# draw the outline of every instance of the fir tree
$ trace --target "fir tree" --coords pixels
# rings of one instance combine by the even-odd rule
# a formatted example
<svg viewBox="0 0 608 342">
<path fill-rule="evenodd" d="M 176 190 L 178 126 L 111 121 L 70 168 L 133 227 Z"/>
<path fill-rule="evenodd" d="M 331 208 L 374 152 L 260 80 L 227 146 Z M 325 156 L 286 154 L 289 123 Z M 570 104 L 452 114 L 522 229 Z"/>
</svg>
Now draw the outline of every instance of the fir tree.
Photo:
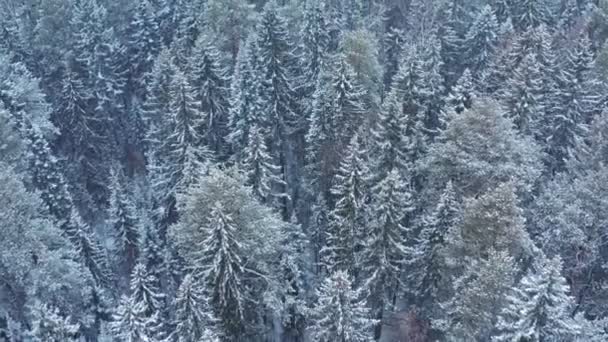
<svg viewBox="0 0 608 342">
<path fill-rule="evenodd" d="M 492 341 L 545 341 L 574 338 L 580 334 L 580 327 L 570 314 L 573 300 L 568 294 L 569 288 L 561 273 L 562 264 L 560 258 L 556 258 L 539 263 L 536 272 L 531 272 L 522 279 L 520 283 L 507 298 L 507 304 L 503 310 L 497 325 L 498 334 L 492 338 Z"/>
<path fill-rule="evenodd" d="M 361 291 L 353 289 L 351 279 L 345 271 L 338 271 L 334 273 L 323 282 L 317 291 L 318 301 L 311 310 L 310 319 L 312 323 L 309 328 L 312 337 L 315 341 L 324 342 L 336 341 L 343 342 L 363 342 L 373 340 L 373 327 L 377 322 L 370 318 L 370 315 L 365 303 L 361 298 Z"/>
</svg>

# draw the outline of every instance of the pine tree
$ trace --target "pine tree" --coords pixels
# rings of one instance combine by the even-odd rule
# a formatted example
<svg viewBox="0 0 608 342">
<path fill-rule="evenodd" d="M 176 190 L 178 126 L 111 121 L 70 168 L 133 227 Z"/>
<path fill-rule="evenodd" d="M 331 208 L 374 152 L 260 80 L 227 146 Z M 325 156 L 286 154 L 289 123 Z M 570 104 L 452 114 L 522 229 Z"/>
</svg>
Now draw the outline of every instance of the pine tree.
<svg viewBox="0 0 608 342">
<path fill-rule="evenodd" d="M 189 274 L 184 277 L 179 288 L 174 302 L 175 312 L 175 329 L 172 336 L 177 342 L 193 342 L 202 341 L 202 338 L 211 338 L 215 319 L 209 311 L 207 300 L 202 292 L 200 285 L 196 283 L 192 276 Z"/>
<path fill-rule="evenodd" d="M 568 53 L 565 66 L 561 71 L 557 86 L 556 103 L 552 113 L 552 119 L 549 123 L 547 148 L 550 156 L 548 168 L 550 173 L 555 173 L 564 170 L 568 160 L 574 157 L 572 154 L 576 146 L 583 146 L 582 139 L 588 130 L 588 125 L 598 107 L 600 99 L 597 93 L 599 86 L 591 71 L 593 60 L 590 43 L 588 39 L 584 37 Z"/>
<path fill-rule="evenodd" d="M 335 205 L 329 215 L 329 230 L 327 234 L 326 246 L 321 250 L 324 266 L 331 272 L 338 270 L 347 270 L 356 275 L 360 267 L 357 252 L 360 248 L 361 240 L 360 240 L 367 222 L 366 206 L 368 193 L 369 170 L 366 165 L 367 161 L 365 151 L 358 135 L 354 135 L 344 154 L 344 157 L 336 174 L 334 184 L 331 189 L 331 194 Z"/>
<path fill-rule="evenodd" d="M 466 66 L 470 69 L 474 76 L 479 75 L 488 66 L 490 58 L 495 51 L 497 45 L 498 29 L 499 27 L 493 9 L 487 4 L 479 13 L 475 21 L 469 29 L 463 41 L 463 45 L 466 50 L 466 55 L 467 61 Z"/>
<path fill-rule="evenodd" d="M 137 248 L 138 238 L 136 209 L 125 186 L 123 176 L 117 168 L 114 168 L 111 174 L 109 187 L 111 191 L 109 213 L 109 223 L 113 230 L 115 241 L 116 249 L 121 255 L 121 260 L 126 266 L 129 274 L 135 263 L 139 253 Z"/>
<path fill-rule="evenodd" d="M 204 31 L 198 38 L 193 49 L 188 68 L 190 83 L 196 90 L 197 94 L 196 98 L 200 108 L 199 110 L 204 116 L 202 129 L 205 133 L 205 142 L 209 149 L 221 157 L 226 153 L 224 138 L 226 133 L 228 118 L 229 102 L 228 98 L 229 94 L 228 88 L 229 80 L 227 69 L 221 63 L 220 54 L 211 41 L 211 40 Z"/>
<path fill-rule="evenodd" d="M 496 184 L 496 187 L 478 195 L 477 198 L 466 200 L 462 212 L 462 220 L 449 231 L 446 251 L 451 259 L 450 262 L 456 269 L 469 262 L 468 258 L 484 258 L 491 249 L 500 252 L 505 251 L 518 260 L 524 260 L 521 258 L 529 257 L 532 249 L 531 240 L 524 226 L 524 219 L 515 190 L 514 184 L 510 183 Z"/>
<path fill-rule="evenodd" d="M 401 280 L 402 273 L 411 253 L 407 245 L 407 239 L 411 237 L 411 231 L 408 226 L 409 222 L 409 216 L 414 210 L 411 190 L 406 182 L 397 170 L 392 170 L 374 189 L 371 202 L 373 220 L 368 224 L 368 228 L 365 234 L 365 240 L 361 258 L 362 267 L 365 278 L 364 283 L 366 288 L 369 292 L 368 303 L 372 308 L 373 317 L 381 321 L 385 309 L 393 307 L 396 303 L 397 293 Z M 380 327 L 376 331 L 376 337 L 380 337 Z"/>
<path fill-rule="evenodd" d="M 312 323 L 309 328 L 312 337 L 315 341 L 324 342 L 336 341 L 343 342 L 363 342 L 373 340 L 373 327 L 377 322 L 370 318 L 369 312 L 364 301 L 361 297 L 361 291 L 353 289 L 351 279 L 345 271 L 338 271 L 334 273 L 323 282 L 317 291 L 318 301 L 311 310 L 310 321 Z"/>
<path fill-rule="evenodd" d="M 562 263 L 560 259 L 556 258 L 539 262 L 537 272 L 531 272 L 522 279 L 520 283 L 507 298 L 507 304 L 503 310 L 497 325 L 498 334 L 493 337 L 491 341 L 549 341 L 557 339 L 570 339 L 580 335 L 580 325 L 570 316 L 573 299 L 567 294 L 570 292 L 569 287 L 561 273 Z"/>
<path fill-rule="evenodd" d="M 278 282 L 278 298 L 280 298 L 280 314 L 282 318 L 283 334 L 284 339 L 292 339 L 296 340 L 303 336 L 306 326 L 307 301 L 308 289 L 307 278 L 306 274 L 309 260 L 307 253 L 308 240 L 303 231 L 301 225 L 297 223 L 295 213 L 291 219 L 290 224 L 283 225 L 283 238 L 279 268 L 282 275 Z"/>
<path fill-rule="evenodd" d="M 77 334 L 80 328 L 78 323 L 73 323 L 72 318 L 68 315 L 66 316 L 61 314 L 58 308 L 37 302 L 32 309 L 32 328 L 30 333 L 33 341 L 52 342 L 77 341 Z"/>
</svg>

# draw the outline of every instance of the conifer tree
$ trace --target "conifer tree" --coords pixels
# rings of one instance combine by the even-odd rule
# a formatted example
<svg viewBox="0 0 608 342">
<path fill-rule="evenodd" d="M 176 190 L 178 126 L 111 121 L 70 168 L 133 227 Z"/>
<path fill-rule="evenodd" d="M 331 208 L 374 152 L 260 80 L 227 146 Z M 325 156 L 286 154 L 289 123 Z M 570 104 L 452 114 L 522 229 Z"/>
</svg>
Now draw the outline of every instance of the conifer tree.
<svg viewBox="0 0 608 342">
<path fill-rule="evenodd" d="M 138 238 L 136 208 L 125 186 L 123 177 L 120 172 L 116 168 L 112 170 L 109 187 L 111 191 L 109 213 L 109 223 L 113 229 L 115 240 L 116 249 L 121 255 L 121 262 L 125 262 L 129 274 L 135 263 L 139 253 L 137 248 Z"/>
<path fill-rule="evenodd" d="M 143 310 L 141 303 L 137 303 L 134 297 L 123 296 L 118 307 L 113 321 L 111 325 L 113 336 L 121 342 L 154 342 L 153 337 L 149 335 L 148 322 L 148 318 L 143 314 Z"/>
<path fill-rule="evenodd" d="M 263 100 L 261 109 L 264 114 L 264 124 L 267 125 L 268 138 L 272 143 L 269 147 L 271 156 L 275 159 L 276 163 L 281 169 L 282 177 L 287 185 L 285 189 L 281 191 L 290 194 L 294 186 L 288 179 L 288 163 L 286 154 L 296 140 L 293 134 L 297 133 L 302 134 L 302 119 L 300 111 L 297 107 L 296 97 L 294 93 L 294 78 L 293 69 L 296 65 L 292 44 L 287 33 L 286 24 L 279 11 L 275 0 L 271 0 L 264 7 L 261 20 L 258 26 L 258 39 L 257 43 L 259 54 L 259 66 L 257 71 L 262 75 L 261 93 L 260 95 Z M 285 220 L 289 217 L 289 204 L 288 197 L 284 197 L 280 204 L 281 211 Z"/>
<path fill-rule="evenodd" d="M 454 341 L 489 340 L 493 327 L 496 323 L 501 309 L 505 303 L 505 298 L 514 280 L 515 267 L 513 258 L 506 252 L 497 252 L 490 249 L 487 259 L 474 259 L 469 261 L 464 273 L 453 281 L 453 297 L 441 305 L 442 318 L 435 320 L 433 326 L 444 333 L 446 339 Z"/>
<path fill-rule="evenodd" d="M 303 24 L 301 29 L 302 39 L 299 47 L 302 51 L 300 58 L 302 62 L 302 71 L 305 84 L 302 88 L 307 96 L 301 96 L 304 98 L 308 97 L 311 98 L 315 91 L 319 76 L 326 62 L 330 37 L 328 31 L 328 25 L 324 7 L 324 0 L 319 1 L 315 0 L 306 2 Z M 305 112 L 308 116 L 312 111 L 312 103 L 307 103 Z"/>
<path fill-rule="evenodd" d="M 244 151 L 248 143 L 250 129 L 255 124 L 260 128 L 264 123 L 261 111 L 262 102 L 259 96 L 262 82 L 262 76 L 258 71 L 258 52 L 256 42 L 257 36 L 251 35 L 239 50 L 230 88 L 229 131 L 227 139 L 231 146 L 232 159 L 238 162 L 242 161 L 245 155 Z"/>
<path fill-rule="evenodd" d="M 548 2 L 544 0 L 518 0 L 520 1 L 515 1 L 511 4 L 513 15 L 513 24 L 521 30 L 524 30 L 537 27 L 542 24 L 549 24 L 551 21 L 551 14 L 548 6 Z"/>
<path fill-rule="evenodd" d="M 29 138 L 29 149 L 30 169 L 32 185 L 40 192 L 40 196 L 43 201 L 61 228 L 65 228 L 66 223 L 70 220 L 70 216 L 73 209 L 72 197 L 69 191 L 67 182 L 60 168 L 60 164 L 52 152 L 47 140 L 39 129 L 34 127 L 30 129 Z"/>
<path fill-rule="evenodd" d="M 288 194 L 279 192 L 285 188 L 285 183 L 281 176 L 281 170 L 279 166 L 275 165 L 273 159 L 269 153 L 263 129 L 254 124 L 249 133 L 249 141 L 244 153 L 244 159 L 241 165 L 249 177 L 249 183 L 253 188 L 253 190 L 260 200 L 274 206 L 280 205 L 280 200 Z"/>
<path fill-rule="evenodd" d="M 528 135 L 538 136 L 538 129 L 542 129 L 539 124 L 544 112 L 544 105 L 546 102 L 544 98 L 544 93 L 541 82 L 542 80 L 542 75 L 534 53 L 526 57 L 515 71 L 512 78 L 508 82 L 502 98 L 507 115 L 512 118 L 516 128 L 522 133 Z"/>
<path fill-rule="evenodd" d="M 141 95 L 145 93 L 147 73 L 151 71 L 155 58 L 159 54 L 161 47 L 161 38 L 158 23 L 155 17 L 155 10 L 153 5 L 149 0 L 145 0 L 138 3 L 134 10 L 134 12 L 128 28 L 128 32 L 127 55 L 129 56 L 130 72 L 129 76 L 132 89 L 127 89 L 131 92 Z"/>
<path fill-rule="evenodd" d="M 486 5 L 479 13 L 475 21 L 469 29 L 463 41 L 463 45 L 466 50 L 467 66 L 475 76 L 480 74 L 489 64 L 490 58 L 495 51 L 497 44 L 497 39 L 499 26 L 493 10 L 490 5 Z"/>
<path fill-rule="evenodd" d="M 319 189 L 326 189 L 335 172 L 337 161 L 350 139 L 363 122 L 364 102 L 364 92 L 353 71 L 343 55 L 337 55 L 328 65 L 331 71 L 323 70 L 319 78 L 319 85 L 314 95 L 312 116 L 309 130 L 306 137 L 307 143 L 307 157 L 312 178 L 321 182 L 317 185 Z"/>
<path fill-rule="evenodd" d="M 33 341 L 50 342 L 77 341 L 77 334 L 80 328 L 78 323 L 73 323 L 72 319 L 69 315 L 65 316 L 61 314 L 58 308 L 37 302 L 32 309 L 32 314 L 33 318 L 32 322 L 31 337 Z"/>
<path fill-rule="evenodd" d="M 107 258 L 103 250 L 92 231 L 90 227 L 75 210 L 72 210 L 70 219 L 65 228 L 65 233 L 67 237 L 73 244 L 80 261 L 87 267 L 98 284 L 104 284 L 111 280 L 108 268 Z"/>
<path fill-rule="evenodd" d="M 369 312 L 364 301 L 361 297 L 361 291 L 354 289 L 350 278 L 345 271 L 337 271 L 324 280 L 317 291 L 318 301 L 311 310 L 310 319 L 311 324 L 309 328 L 312 337 L 315 341 L 324 342 L 336 341 L 343 342 L 363 342 L 373 340 L 373 327 L 377 322 L 370 318 Z"/>
<path fill-rule="evenodd" d="M 548 149 L 551 159 L 548 166 L 550 172 L 554 173 L 564 170 L 567 160 L 577 156 L 572 156 L 575 146 L 582 146 L 582 138 L 586 133 L 591 119 L 597 111 L 600 100 L 598 93 L 599 85 L 591 70 L 593 61 L 590 41 L 584 36 L 568 53 L 566 65 L 562 70 L 558 82 L 557 107 L 553 113 L 551 122 L 549 124 Z"/>
<path fill-rule="evenodd" d="M 338 270 L 347 270 L 357 275 L 360 267 L 358 251 L 360 250 L 361 238 L 367 223 L 366 207 L 368 192 L 369 170 L 366 165 L 367 157 L 358 135 L 354 135 L 344 154 L 344 157 L 336 174 L 334 184 L 331 189 L 331 194 L 335 204 L 329 215 L 329 229 L 326 239 L 326 246 L 321 250 L 324 266 L 331 272 Z"/>
<path fill-rule="evenodd" d="M 203 32 L 197 40 L 193 49 L 188 68 L 190 83 L 194 87 L 197 94 L 196 98 L 200 107 L 199 111 L 204 115 L 202 129 L 205 133 L 205 143 L 210 150 L 221 156 L 226 153 L 224 138 L 226 134 L 228 118 L 229 101 L 228 98 L 229 93 L 228 89 L 229 81 L 227 70 L 221 63 L 219 51 L 216 49 L 207 33 Z"/>
<path fill-rule="evenodd" d="M 465 70 L 449 94 L 446 101 L 446 106 L 442 118 L 442 126 L 445 128 L 449 114 L 446 113 L 452 110 L 459 114 L 466 110 L 470 109 L 472 107 L 475 95 L 475 91 L 473 83 L 472 75 L 469 69 L 465 69 Z"/>
<path fill-rule="evenodd" d="M 498 334 L 492 338 L 492 341 L 512 341 L 516 340 L 537 341 L 548 341 L 556 339 L 569 339 L 580 335 L 580 327 L 570 314 L 573 300 L 568 294 L 570 291 L 566 281 L 561 274 L 562 264 L 560 258 L 556 257 L 539 263 L 535 272 L 531 272 L 522 279 L 520 283 L 507 298 L 507 304 L 503 310 L 497 325 Z"/>
<path fill-rule="evenodd" d="M 179 342 L 195 342 L 200 341 L 204 338 L 211 338 L 215 319 L 210 312 L 205 296 L 202 292 L 200 285 L 196 283 L 192 276 L 189 274 L 184 277 L 179 288 L 174 302 L 175 312 L 175 329 L 172 335 L 175 340 Z"/>
<path fill-rule="evenodd" d="M 408 226 L 410 221 L 408 216 L 414 211 L 412 195 L 409 186 L 397 170 L 393 170 L 375 187 L 371 202 L 373 219 L 367 226 L 367 231 L 364 235 L 366 239 L 364 243 L 361 259 L 362 266 L 365 279 L 364 283 L 369 294 L 367 303 L 371 306 L 373 317 L 381 321 L 385 309 L 393 307 L 396 303 L 397 293 L 401 280 L 401 275 L 409 259 L 411 252 L 407 245 L 407 239 L 411 237 L 411 231 Z M 375 334 L 377 338 L 381 335 L 379 326 Z"/>
<path fill-rule="evenodd" d="M 448 232 L 454 229 L 459 222 L 460 216 L 460 206 L 457 200 L 452 183 L 448 182 L 434 210 L 423 219 L 423 226 L 412 248 L 409 272 L 407 278 L 414 296 L 423 309 L 424 313 L 431 317 L 437 317 L 439 310 L 438 305 L 441 299 L 445 297 L 448 281 L 446 251 Z"/>
</svg>

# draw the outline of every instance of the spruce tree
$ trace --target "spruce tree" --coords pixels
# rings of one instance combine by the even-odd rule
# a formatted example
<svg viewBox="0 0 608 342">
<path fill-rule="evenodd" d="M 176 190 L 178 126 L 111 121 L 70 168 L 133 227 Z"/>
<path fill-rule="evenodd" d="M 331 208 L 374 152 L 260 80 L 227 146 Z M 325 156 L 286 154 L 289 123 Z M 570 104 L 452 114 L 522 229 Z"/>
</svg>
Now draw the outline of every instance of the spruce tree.
<svg viewBox="0 0 608 342">
<path fill-rule="evenodd" d="M 465 70 L 455 85 L 450 92 L 446 100 L 446 107 L 444 110 L 441 123 L 444 128 L 447 123 L 446 121 L 449 116 L 448 112 L 452 110 L 459 114 L 466 110 L 470 109 L 472 107 L 475 95 L 475 91 L 473 83 L 472 75 L 469 69 L 465 69 Z"/>
<path fill-rule="evenodd" d="M 367 223 L 366 207 L 368 192 L 369 170 L 367 166 L 367 157 L 358 135 L 354 135 L 344 154 L 344 157 L 336 174 L 334 184 L 331 189 L 332 198 L 335 205 L 329 215 L 329 230 L 326 237 L 326 246 L 321 250 L 324 266 L 331 272 L 338 270 L 348 270 L 350 274 L 358 275 L 360 266 L 358 253 L 362 242 L 361 238 Z"/>
<path fill-rule="evenodd" d="M 268 147 L 265 138 L 264 130 L 256 125 L 253 125 L 249 133 L 249 140 L 244 152 L 244 159 L 241 164 L 242 167 L 249 176 L 249 183 L 260 200 L 274 206 L 279 206 L 281 201 L 287 194 L 279 192 L 285 188 L 285 183 L 281 176 L 281 168 L 275 164 L 273 158 L 270 156 Z"/>
<path fill-rule="evenodd" d="M 512 341 L 516 340 L 535 341 L 547 341 L 563 339 L 572 339 L 581 334 L 579 325 L 571 316 L 571 309 L 573 305 L 573 299 L 568 295 L 570 291 L 569 287 L 561 273 L 562 263 L 558 256 L 553 259 L 545 259 L 537 264 L 537 270 L 529 272 L 507 298 L 507 304 L 504 308 L 497 323 L 497 334 L 492 337 L 492 341 Z"/>
<path fill-rule="evenodd" d="M 448 265 L 446 251 L 448 232 L 454 229 L 459 222 L 461 211 L 452 183 L 448 182 L 434 210 L 423 218 L 422 228 L 418 236 L 414 241 L 411 253 L 411 266 L 406 269 L 411 272 L 406 276 L 410 285 L 410 290 L 423 310 L 424 314 L 430 317 L 437 317 L 440 310 L 438 305 L 448 292 L 446 290 L 449 278 L 447 271 Z"/>
<path fill-rule="evenodd" d="M 549 5 L 546 0 L 520 0 L 518 1 L 513 1 L 512 5 L 513 19 L 513 24 L 521 30 L 524 30 L 537 27 L 542 24 L 549 24 L 552 20 Z"/>
<path fill-rule="evenodd" d="M 374 188 L 371 203 L 371 221 L 367 226 L 364 245 L 361 254 L 361 262 L 365 279 L 364 283 L 367 291 L 369 291 L 368 302 L 372 309 L 373 317 L 381 321 L 385 310 L 395 307 L 398 291 L 401 281 L 401 275 L 409 261 L 411 253 L 407 242 L 412 232 L 408 226 L 411 213 L 414 211 L 413 202 L 410 186 L 397 170 L 393 170 Z M 377 339 L 380 335 L 380 326 L 375 333 Z"/>
<path fill-rule="evenodd" d="M 126 266 L 126 270 L 130 273 L 135 263 L 139 253 L 137 248 L 138 238 L 136 208 L 125 185 L 124 177 L 119 169 L 115 168 L 111 172 L 109 189 L 111 190 L 109 213 L 109 223 L 114 233 L 116 250 L 120 253 L 121 262 Z"/>
<path fill-rule="evenodd" d="M 539 124 L 541 118 L 543 117 L 545 100 L 544 97 L 544 91 L 541 83 L 542 79 L 542 75 L 535 55 L 531 54 L 526 57 L 515 71 L 513 77 L 509 80 L 501 97 L 508 116 L 512 118 L 516 128 L 525 135 L 538 136 L 538 130 L 543 128 Z"/>
<path fill-rule="evenodd" d="M 52 342 L 77 341 L 77 335 L 80 327 L 78 323 L 74 323 L 69 315 L 62 315 L 58 308 L 37 302 L 34 305 L 32 309 L 32 320 L 30 336 L 35 342 Z"/>
<path fill-rule="evenodd" d="M 193 49 L 188 66 L 190 83 L 197 94 L 196 98 L 199 106 L 199 110 L 204 116 L 202 129 L 205 133 L 205 143 L 209 149 L 217 155 L 222 156 L 226 153 L 224 138 L 226 134 L 228 118 L 229 102 L 228 98 L 229 94 L 228 88 L 229 80 L 227 70 L 221 63 L 220 54 L 213 44 L 206 32 L 202 32 L 197 40 Z"/>
<path fill-rule="evenodd" d="M 158 23 L 155 17 L 155 10 L 153 5 L 149 0 L 145 0 L 138 3 L 134 10 L 128 29 L 127 53 L 129 57 L 130 70 L 128 75 L 132 88 L 128 90 L 141 96 L 145 94 L 147 74 L 151 71 L 155 58 L 159 54 L 161 47 L 161 38 Z"/>
<path fill-rule="evenodd" d="M 466 50 L 467 66 L 475 76 L 479 75 L 489 64 L 490 58 L 495 51 L 497 45 L 498 29 L 499 27 L 493 10 L 490 5 L 486 5 L 480 12 L 464 38 L 463 45 Z"/>
<path fill-rule="evenodd" d="M 118 307 L 113 321 L 111 325 L 111 330 L 114 337 L 121 342 L 152 342 L 157 341 L 149 334 L 148 323 L 148 318 L 144 315 L 141 303 L 136 302 L 134 297 L 123 296 Z"/>
<path fill-rule="evenodd" d="M 229 131 L 227 139 L 231 147 L 232 159 L 237 162 L 241 162 L 245 156 L 244 151 L 248 144 L 249 134 L 250 130 L 254 124 L 259 127 L 263 126 L 263 119 L 261 111 L 262 106 L 262 102 L 259 96 L 262 82 L 262 76 L 258 71 L 258 52 L 256 42 L 257 36 L 251 35 L 239 50 L 230 88 Z"/>
<path fill-rule="evenodd" d="M 349 275 L 344 271 L 337 271 L 323 281 L 317 291 L 318 300 L 311 310 L 309 331 L 312 337 L 315 341 L 324 342 L 336 341 L 343 342 L 364 342 L 373 340 L 373 327 L 377 322 L 370 318 L 370 314 L 363 299 L 361 291 L 354 289 Z"/>
<path fill-rule="evenodd" d="M 297 132 L 301 133 L 303 123 L 294 92 L 295 87 L 293 69 L 296 64 L 292 44 L 287 33 L 287 28 L 284 20 L 280 14 L 275 0 L 271 0 L 264 7 L 261 20 L 258 26 L 258 38 L 257 43 L 259 54 L 259 64 L 257 72 L 261 73 L 262 77 L 261 92 L 260 96 L 262 100 L 261 110 L 264 115 L 264 124 L 267 125 L 268 139 L 273 143 L 269 146 L 271 156 L 275 159 L 276 163 L 281 169 L 282 176 L 287 186 L 279 192 L 291 193 L 293 184 L 289 182 L 287 176 L 289 172 L 288 167 L 287 152 L 293 144 L 293 135 Z M 280 204 L 281 209 L 284 219 L 289 218 L 289 205 L 288 197 L 284 197 Z"/>
<path fill-rule="evenodd" d="M 465 271 L 453 281 L 453 294 L 452 298 L 441 304 L 441 318 L 433 321 L 433 326 L 444 334 L 446 340 L 456 341 L 489 340 L 493 327 L 496 323 L 501 309 L 505 303 L 505 298 L 513 282 L 516 268 L 512 257 L 506 252 L 498 252 L 490 250 L 486 259 L 477 259 L 469 260 Z"/>
<path fill-rule="evenodd" d="M 345 56 L 339 54 L 333 58 L 328 67 L 331 71 L 323 70 L 319 78 L 318 87 L 314 94 L 313 109 L 309 130 L 306 137 L 307 143 L 307 160 L 309 164 L 309 171 L 313 179 L 319 182 L 317 185 L 318 189 L 327 189 L 335 171 L 339 157 L 343 152 L 350 139 L 363 122 L 364 104 L 364 92 Z"/>
<path fill-rule="evenodd" d="M 215 319 L 211 313 L 201 287 L 193 278 L 189 273 L 184 278 L 177 292 L 174 303 L 175 311 L 175 329 L 171 335 L 177 342 L 197 342 L 202 340 L 202 338 L 211 338 L 211 333 L 214 329 Z"/>
</svg>

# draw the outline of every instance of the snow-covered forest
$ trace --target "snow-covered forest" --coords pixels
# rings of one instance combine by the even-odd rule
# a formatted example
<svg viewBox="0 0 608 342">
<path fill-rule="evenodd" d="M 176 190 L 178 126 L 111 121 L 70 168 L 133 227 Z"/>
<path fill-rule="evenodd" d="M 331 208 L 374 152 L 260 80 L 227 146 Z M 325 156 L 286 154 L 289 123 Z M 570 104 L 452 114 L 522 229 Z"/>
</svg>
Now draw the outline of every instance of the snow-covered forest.
<svg viewBox="0 0 608 342">
<path fill-rule="evenodd" d="M 608 341 L 608 0 L 0 0 L 0 342 L 423 342 L 430 341 L 593 342 Z"/>
</svg>

